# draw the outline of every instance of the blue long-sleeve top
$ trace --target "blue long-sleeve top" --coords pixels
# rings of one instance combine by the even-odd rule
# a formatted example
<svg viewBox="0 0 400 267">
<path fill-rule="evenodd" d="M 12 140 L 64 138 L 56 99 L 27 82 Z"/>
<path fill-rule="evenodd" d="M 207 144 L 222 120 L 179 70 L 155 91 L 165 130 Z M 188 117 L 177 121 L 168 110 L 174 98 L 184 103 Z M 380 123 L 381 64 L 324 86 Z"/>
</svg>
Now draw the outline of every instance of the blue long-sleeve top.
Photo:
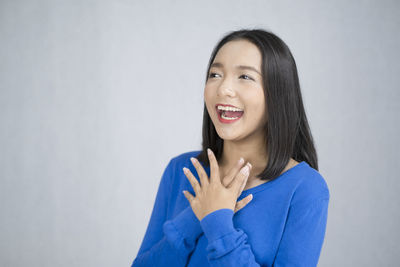
<svg viewBox="0 0 400 267">
<path fill-rule="evenodd" d="M 327 184 L 321 174 L 303 161 L 283 173 L 276 179 L 243 191 L 237 201 L 253 193 L 253 199 L 243 208 L 235 213 L 230 209 L 221 209 L 211 212 L 199 221 L 192 210 L 182 191 L 187 190 L 195 197 L 194 190 L 181 168 L 187 167 L 200 183 L 197 171 L 191 162 L 189 157 L 196 157 L 201 151 L 190 151 L 174 157 L 170 160 L 161 178 L 149 223 L 138 253 L 131 267 L 148 266 L 253 266 L 317 266 L 325 235 L 330 194 Z M 201 163 L 206 172 L 210 177 L 210 168 Z"/>
</svg>

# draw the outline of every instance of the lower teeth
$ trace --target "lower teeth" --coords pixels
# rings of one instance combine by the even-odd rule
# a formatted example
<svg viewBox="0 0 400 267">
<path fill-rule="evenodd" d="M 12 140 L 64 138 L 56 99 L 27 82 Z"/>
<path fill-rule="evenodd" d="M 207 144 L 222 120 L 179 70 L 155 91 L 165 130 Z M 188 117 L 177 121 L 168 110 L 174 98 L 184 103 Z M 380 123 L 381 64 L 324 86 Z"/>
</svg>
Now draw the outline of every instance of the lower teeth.
<svg viewBox="0 0 400 267">
<path fill-rule="evenodd" d="M 227 117 L 223 114 L 225 113 L 222 113 L 221 116 L 223 119 L 231 120 L 235 120 L 236 119 L 240 117 Z"/>
</svg>

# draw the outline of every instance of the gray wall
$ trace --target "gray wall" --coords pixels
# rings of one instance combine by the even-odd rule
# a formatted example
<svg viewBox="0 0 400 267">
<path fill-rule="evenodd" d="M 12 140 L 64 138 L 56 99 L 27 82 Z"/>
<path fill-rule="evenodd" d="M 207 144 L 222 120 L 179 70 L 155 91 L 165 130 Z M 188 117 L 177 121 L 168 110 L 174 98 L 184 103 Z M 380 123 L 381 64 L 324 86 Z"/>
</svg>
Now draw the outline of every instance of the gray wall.
<svg viewBox="0 0 400 267">
<path fill-rule="evenodd" d="M 400 5 L 398 1 L 233 1 L 132 1 L 124 0 L 102 1 L 27 1 L 0 0 L 0 266 L 130 266 L 138 250 L 148 222 L 161 174 L 170 158 L 184 152 L 200 149 L 204 82 L 206 67 L 212 48 L 224 33 L 243 27 L 262 27 L 275 33 L 287 43 L 296 59 L 306 108 L 319 155 L 320 173 L 325 177 L 331 192 L 327 231 L 319 266 L 396 266 L 399 260 L 399 197 L 400 185 L 398 172 L 399 102 L 399 47 Z"/>
</svg>

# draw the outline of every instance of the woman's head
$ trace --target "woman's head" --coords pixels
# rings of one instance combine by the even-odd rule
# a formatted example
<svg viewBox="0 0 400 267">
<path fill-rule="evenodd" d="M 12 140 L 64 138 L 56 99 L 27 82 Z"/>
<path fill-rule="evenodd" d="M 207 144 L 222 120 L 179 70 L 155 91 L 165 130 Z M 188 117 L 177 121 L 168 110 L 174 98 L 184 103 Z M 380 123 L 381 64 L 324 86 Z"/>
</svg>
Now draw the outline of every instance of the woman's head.
<svg viewBox="0 0 400 267">
<path fill-rule="evenodd" d="M 254 137 L 263 138 L 264 134 L 263 127 L 266 121 L 265 110 L 265 100 L 261 67 L 262 56 L 256 45 L 244 39 L 226 42 L 218 51 L 209 69 L 209 73 L 204 92 L 204 98 L 208 113 L 219 137 L 225 141 L 229 140 L 236 141 Z M 220 109 L 224 105 L 231 105 L 243 111 L 244 112 L 233 112 Z M 240 116 L 235 120 L 228 119 Z"/>
<path fill-rule="evenodd" d="M 206 149 L 211 148 L 218 159 L 221 158 L 224 140 L 231 140 L 236 141 L 246 138 L 257 136 L 263 136 L 268 162 L 263 172 L 258 175 L 261 179 L 275 179 L 282 171 L 291 157 L 298 161 L 305 161 L 314 169 L 318 170 L 317 157 L 304 109 L 295 60 L 286 44 L 276 35 L 263 29 L 241 30 L 230 32 L 220 40 L 213 50 L 207 69 L 204 97 L 203 132 L 202 153 L 198 156 L 199 160 L 209 165 Z M 227 124 L 220 122 L 216 108 L 216 104 L 231 104 L 244 111 L 241 118 L 231 123 Z M 254 67 L 255 71 L 241 67 L 238 65 Z"/>
</svg>

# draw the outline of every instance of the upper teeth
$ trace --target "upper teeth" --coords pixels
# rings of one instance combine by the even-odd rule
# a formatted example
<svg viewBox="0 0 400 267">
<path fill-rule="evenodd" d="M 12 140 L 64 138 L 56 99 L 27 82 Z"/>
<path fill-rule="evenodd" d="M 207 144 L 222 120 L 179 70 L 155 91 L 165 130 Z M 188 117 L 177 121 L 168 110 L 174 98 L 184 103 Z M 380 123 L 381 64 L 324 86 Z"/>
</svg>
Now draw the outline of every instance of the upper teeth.
<svg viewBox="0 0 400 267">
<path fill-rule="evenodd" d="M 243 111 L 243 110 L 236 108 L 232 107 L 218 106 L 217 107 L 218 110 L 231 111 Z"/>
</svg>

